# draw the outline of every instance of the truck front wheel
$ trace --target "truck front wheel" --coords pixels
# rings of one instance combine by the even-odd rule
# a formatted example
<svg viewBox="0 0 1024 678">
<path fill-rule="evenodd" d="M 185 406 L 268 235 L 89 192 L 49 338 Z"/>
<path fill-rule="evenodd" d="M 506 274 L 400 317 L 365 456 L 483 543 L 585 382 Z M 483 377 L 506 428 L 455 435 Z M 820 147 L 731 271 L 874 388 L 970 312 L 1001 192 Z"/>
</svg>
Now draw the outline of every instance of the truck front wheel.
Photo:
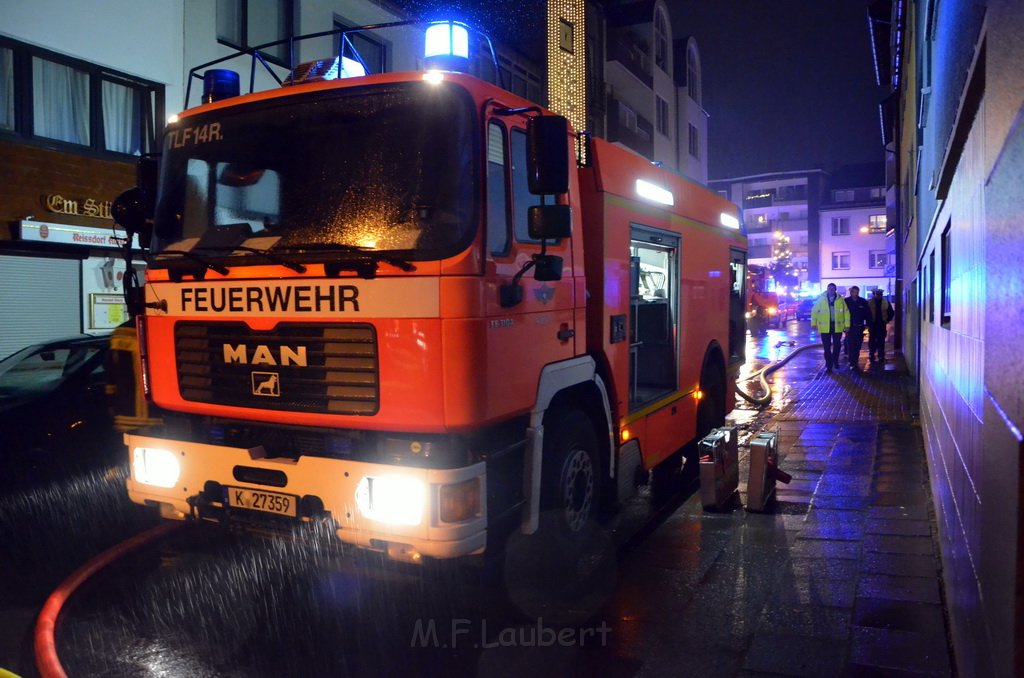
<svg viewBox="0 0 1024 678">
<path fill-rule="evenodd" d="M 568 536 L 573 537 L 583 534 L 588 524 L 596 517 L 600 504 L 601 475 L 597 455 L 597 442 L 593 427 L 588 417 L 578 410 L 572 410 L 561 416 L 557 415 L 545 425 L 541 503 L 542 509 L 541 522 L 555 528 Z"/>
</svg>

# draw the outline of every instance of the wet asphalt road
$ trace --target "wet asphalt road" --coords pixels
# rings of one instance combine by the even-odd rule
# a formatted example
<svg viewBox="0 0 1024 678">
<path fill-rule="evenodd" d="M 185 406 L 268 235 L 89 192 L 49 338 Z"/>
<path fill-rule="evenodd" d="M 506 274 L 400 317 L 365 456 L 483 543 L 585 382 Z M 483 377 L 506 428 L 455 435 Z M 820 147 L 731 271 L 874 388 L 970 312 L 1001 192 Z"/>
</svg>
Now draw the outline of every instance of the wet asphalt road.
<svg viewBox="0 0 1024 678">
<path fill-rule="evenodd" d="M 672 607 L 671 589 L 644 586 L 642 565 L 679 509 L 696 501 L 696 474 L 686 471 L 668 500 L 656 502 L 646 493 L 634 501 L 605 529 L 597 529 L 583 553 L 556 543 L 539 546 L 513 538 L 503 558 L 507 567 L 466 565 L 419 568 L 387 563 L 371 553 L 342 554 L 319 539 L 275 540 L 186 525 L 172 536 L 131 554 L 94 577 L 66 604 L 57 629 L 57 649 L 70 676 L 247 676 L 450 675 L 633 675 L 639 666 L 628 659 L 652 642 L 646 630 L 633 637 L 628 609 Z M 126 466 L 79 474 L 45 486 L 6 492 L 0 499 L 0 612 L 0 666 L 24 676 L 35 675 L 31 635 L 34 619 L 48 594 L 74 569 L 104 549 L 159 522 L 151 511 L 128 502 L 122 487 Z M 793 367 L 774 374 L 775 402 L 762 412 L 739 400 L 730 420 L 742 428 L 742 442 L 789 402 L 812 375 L 795 361 Z M 748 373 L 793 349 L 785 344 L 791 338 L 806 345 L 806 323 L 790 323 L 788 329 L 748 340 Z M 701 540 L 724 540 L 727 529 L 672 538 L 686 542 L 668 546 L 692 554 L 695 575 L 702 570 Z M 700 620 L 695 619 L 685 635 L 700 634 Z"/>
</svg>

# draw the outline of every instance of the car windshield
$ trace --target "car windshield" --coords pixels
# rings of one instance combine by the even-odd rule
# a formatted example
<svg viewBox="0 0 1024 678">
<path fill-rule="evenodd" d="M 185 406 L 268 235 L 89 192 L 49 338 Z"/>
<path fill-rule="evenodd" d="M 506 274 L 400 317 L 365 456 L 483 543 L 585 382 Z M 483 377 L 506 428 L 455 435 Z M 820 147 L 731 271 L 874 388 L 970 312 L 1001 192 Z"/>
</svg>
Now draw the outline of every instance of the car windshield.
<svg viewBox="0 0 1024 678">
<path fill-rule="evenodd" d="M 231 246 L 243 244 L 280 251 L 322 250 L 399 252 L 409 260 L 439 259 L 456 254 L 470 244 L 477 222 L 474 162 L 473 106 L 467 92 L 453 85 L 417 82 L 316 92 L 221 109 L 187 119 L 165 136 L 155 227 L 154 251 L 188 249 L 231 252 Z"/>
<path fill-rule="evenodd" d="M 99 354 L 103 349 L 103 345 L 91 344 L 71 344 L 62 346 L 58 345 L 31 346 L 0 361 L 0 399 L 14 399 L 55 389 L 66 379 L 83 370 L 91 372 L 103 370 L 103 360 Z"/>
</svg>

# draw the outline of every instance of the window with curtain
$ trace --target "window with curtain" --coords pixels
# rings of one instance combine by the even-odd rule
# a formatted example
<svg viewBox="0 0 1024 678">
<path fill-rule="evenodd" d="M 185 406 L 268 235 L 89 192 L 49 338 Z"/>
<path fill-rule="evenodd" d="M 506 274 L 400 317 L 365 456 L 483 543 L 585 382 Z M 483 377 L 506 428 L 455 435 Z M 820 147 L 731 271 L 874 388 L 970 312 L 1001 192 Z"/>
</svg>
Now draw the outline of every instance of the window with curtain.
<svg viewBox="0 0 1024 678">
<path fill-rule="evenodd" d="M 0 129 L 25 139 L 70 144 L 97 152 L 137 155 L 154 151 L 163 113 L 163 86 L 142 80 L 36 47 L 0 37 Z"/>
<path fill-rule="evenodd" d="M 32 58 L 33 130 L 35 135 L 81 145 L 90 145 L 90 121 L 89 78 L 87 73 L 71 67 L 37 57 Z"/>
<path fill-rule="evenodd" d="M 15 126 L 14 113 L 14 83 L 13 50 L 0 46 L 0 129 L 13 130 Z"/>
</svg>

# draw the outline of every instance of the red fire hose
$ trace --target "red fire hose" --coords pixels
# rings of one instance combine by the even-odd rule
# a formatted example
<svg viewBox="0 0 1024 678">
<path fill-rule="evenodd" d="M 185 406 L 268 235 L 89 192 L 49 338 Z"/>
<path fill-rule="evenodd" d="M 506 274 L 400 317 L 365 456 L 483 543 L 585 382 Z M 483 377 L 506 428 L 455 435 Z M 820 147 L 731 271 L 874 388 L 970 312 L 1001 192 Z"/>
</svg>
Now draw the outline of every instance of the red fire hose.
<svg viewBox="0 0 1024 678">
<path fill-rule="evenodd" d="M 116 545 L 95 557 L 77 569 L 56 588 L 47 599 L 40 613 L 36 624 L 34 636 L 34 647 L 37 668 L 43 678 L 66 678 L 66 674 L 57 654 L 55 642 L 55 632 L 57 619 L 65 602 L 77 588 L 96 572 L 133 550 L 149 542 L 168 534 L 182 526 L 184 522 L 166 522 Z"/>
</svg>

